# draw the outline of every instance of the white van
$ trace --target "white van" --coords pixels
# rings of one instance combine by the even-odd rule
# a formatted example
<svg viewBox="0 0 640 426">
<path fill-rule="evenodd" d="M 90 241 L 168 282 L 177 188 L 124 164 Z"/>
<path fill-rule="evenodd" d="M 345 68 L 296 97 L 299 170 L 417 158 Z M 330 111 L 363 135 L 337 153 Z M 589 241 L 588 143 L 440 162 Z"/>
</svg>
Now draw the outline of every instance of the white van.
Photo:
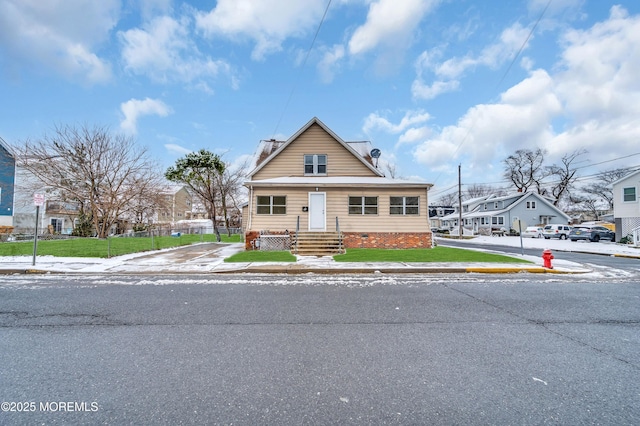
<svg viewBox="0 0 640 426">
<path fill-rule="evenodd" d="M 567 239 L 568 235 L 572 228 L 572 227 L 568 225 L 556 224 L 545 225 L 543 231 L 543 235 L 545 239 L 556 238 L 563 240 Z"/>
</svg>

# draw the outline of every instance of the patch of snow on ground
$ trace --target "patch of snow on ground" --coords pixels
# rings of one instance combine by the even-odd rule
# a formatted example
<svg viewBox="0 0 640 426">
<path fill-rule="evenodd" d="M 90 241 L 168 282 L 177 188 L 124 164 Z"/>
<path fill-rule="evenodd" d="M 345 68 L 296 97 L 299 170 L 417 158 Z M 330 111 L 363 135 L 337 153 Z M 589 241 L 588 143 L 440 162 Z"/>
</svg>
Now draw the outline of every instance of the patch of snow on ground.
<svg viewBox="0 0 640 426">
<path fill-rule="evenodd" d="M 575 241 L 555 239 L 548 239 L 522 238 L 522 246 L 526 249 L 532 249 L 539 248 L 541 251 L 545 249 L 573 252 L 579 252 L 601 254 L 608 254 L 612 255 L 617 254 L 640 256 L 640 248 L 628 245 L 602 241 L 596 243 L 587 241 Z M 520 237 L 508 236 L 502 237 L 480 236 L 473 237 L 475 238 L 462 240 L 466 243 L 471 244 L 476 244 L 499 245 L 520 248 Z"/>
</svg>

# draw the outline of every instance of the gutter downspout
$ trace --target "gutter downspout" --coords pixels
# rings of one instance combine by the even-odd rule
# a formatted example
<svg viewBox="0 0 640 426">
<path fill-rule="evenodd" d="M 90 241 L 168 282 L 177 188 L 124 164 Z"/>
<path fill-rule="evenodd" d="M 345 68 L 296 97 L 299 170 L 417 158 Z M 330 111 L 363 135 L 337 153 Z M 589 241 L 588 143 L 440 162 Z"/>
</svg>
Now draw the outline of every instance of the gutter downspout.
<svg viewBox="0 0 640 426">
<path fill-rule="evenodd" d="M 433 232 L 431 232 L 431 220 L 429 216 L 429 203 L 428 194 L 431 187 L 425 189 L 425 198 L 426 210 L 427 228 L 431 233 L 431 246 L 432 248 L 436 247 L 435 237 Z"/>
<path fill-rule="evenodd" d="M 248 222 L 246 230 L 246 232 L 250 231 L 252 226 L 252 218 L 253 214 L 252 210 L 253 204 L 253 185 L 248 188 L 250 189 L 249 206 L 249 215 Z"/>
</svg>

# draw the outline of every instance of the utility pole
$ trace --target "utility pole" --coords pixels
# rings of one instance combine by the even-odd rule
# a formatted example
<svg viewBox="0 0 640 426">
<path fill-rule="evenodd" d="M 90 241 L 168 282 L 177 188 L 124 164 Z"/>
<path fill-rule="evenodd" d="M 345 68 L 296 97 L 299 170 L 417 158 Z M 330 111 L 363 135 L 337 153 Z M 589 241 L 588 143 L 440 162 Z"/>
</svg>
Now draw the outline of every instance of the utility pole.
<svg viewBox="0 0 640 426">
<path fill-rule="evenodd" d="M 462 211 L 462 203 L 461 182 L 461 164 L 459 164 L 458 171 L 458 192 L 459 214 L 459 239 L 463 239 Z"/>
</svg>

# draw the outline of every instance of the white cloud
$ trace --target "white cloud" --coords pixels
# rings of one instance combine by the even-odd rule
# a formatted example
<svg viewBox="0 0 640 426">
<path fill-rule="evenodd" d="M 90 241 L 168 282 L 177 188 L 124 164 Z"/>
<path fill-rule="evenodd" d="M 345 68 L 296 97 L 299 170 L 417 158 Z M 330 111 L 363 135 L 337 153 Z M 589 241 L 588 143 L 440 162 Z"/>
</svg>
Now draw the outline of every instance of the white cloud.
<svg viewBox="0 0 640 426">
<path fill-rule="evenodd" d="M 457 90 L 460 85 L 459 79 L 468 69 L 483 66 L 495 69 L 512 59 L 518 52 L 529 35 L 530 30 L 517 23 L 503 30 L 498 42 L 485 47 L 477 56 L 469 55 L 462 57 L 454 57 L 438 63 L 437 59 L 442 56 L 442 51 L 438 49 L 423 52 L 416 61 L 416 70 L 417 76 L 412 85 L 412 94 L 415 99 L 433 99 L 441 94 Z M 433 73 L 436 78 L 431 84 L 425 82 L 425 74 Z M 527 48 L 528 42 L 523 47 Z"/>
<path fill-rule="evenodd" d="M 436 167 L 443 160 L 442 156 L 449 155 L 448 162 L 458 158 L 462 154 L 471 157 L 476 164 L 490 164 L 503 147 L 509 153 L 521 148 L 529 148 L 540 147 L 552 137 L 551 121 L 561 114 L 561 104 L 553 92 L 553 83 L 549 75 L 543 69 L 534 72 L 526 79 L 502 94 L 500 103 L 477 105 L 470 109 L 455 126 L 448 126 L 418 147 L 415 152 L 416 161 L 431 167 Z M 436 147 L 435 156 L 432 151 Z"/>
<path fill-rule="evenodd" d="M 172 0 L 138 0 L 138 1 L 142 16 L 146 21 L 156 15 L 163 14 L 167 14 L 171 12 L 172 8 Z"/>
<path fill-rule="evenodd" d="M 432 132 L 430 128 L 426 126 L 420 127 L 407 129 L 398 139 L 398 144 L 421 142 L 427 139 Z"/>
<path fill-rule="evenodd" d="M 585 30 L 567 30 L 562 38 L 561 60 L 553 67 L 553 74 L 541 69 L 531 71 L 527 78 L 504 92 L 497 103 L 473 106 L 455 125 L 444 127 L 415 149 L 415 157 L 418 162 L 436 170 L 441 169 L 440 165 L 464 156 L 468 169 L 487 170 L 489 166 L 520 148 L 541 148 L 547 150 L 549 162 L 556 162 L 564 155 L 583 149 L 588 151 L 589 157 L 598 161 L 614 159 L 626 154 L 638 152 L 637 143 L 640 138 L 640 83 L 636 76 L 640 65 L 640 16 L 630 16 L 618 5 L 611 9 L 610 18 Z"/>
<path fill-rule="evenodd" d="M 252 54 L 253 60 L 262 60 L 266 55 L 282 50 L 281 44 L 289 37 L 299 37 L 305 35 L 317 27 L 324 12 L 326 4 L 325 0 L 310 0 L 306 1 L 292 0 L 219 0 L 216 5 L 210 12 L 197 14 L 196 19 L 197 28 L 203 31 L 206 36 L 213 37 L 219 35 L 237 41 L 252 40 L 255 44 Z"/>
<path fill-rule="evenodd" d="M 549 143 L 551 150 L 560 143 L 569 148 L 583 148 L 588 150 L 594 158 L 609 159 L 623 152 L 637 152 L 637 142 L 640 138 L 640 80 L 636 77 L 640 66 L 640 15 L 629 16 L 626 10 L 619 6 L 612 6 L 608 20 L 597 24 L 586 30 L 571 30 L 565 33 L 562 42 L 564 49 L 559 66 L 561 70 L 556 77 L 556 91 L 563 100 L 567 116 L 571 121 L 571 125 L 553 141 Z"/>
<path fill-rule="evenodd" d="M 457 90 L 459 86 L 459 81 L 455 80 L 447 81 L 435 81 L 430 85 L 425 84 L 421 79 L 416 79 L 412 84 L 411 91 L 413 98 L 426 100 L 433 99 L 443 93 L 451 92 Z"/>
<path fill-rule="evenodd" d="M 558 76 L 558 90 L 566 100 L 570 112 L 581 120 L 587 120 L 604 118 L 611 119 L 636 116 L 640 113 L 640 105 L 638 96 L 640 89 L 640 81 L 637 76 L 640 68 L 640 16 L 629 17 L 624 9 L 614 6 L 611 10 L 610 20 L 595 25 L 587 31 L 573 30 L 566 33 L 562 41 L 564 48 L 560 64 L 564 70 Z"/>
<path fill-rule="evenodd" d="M 372 50 L 381 45 L 396 48 L 405 49 L 413 36 L 416 28 L 426 13 L 440 2 L 433 0 L 404 0 L 400 2 L 396 0 L 379 0 L 371 2 L 366 22 L 356 30 L 348 43 L 350 55 L 362 54 Z"/>
<path fill-rule="evenodd" d="M 96 2 L 89 2 L 82 0 L 4 0 L 0 5 L 0 52 L 5 51 L 7 67 L 11 67 L 18 71 L 23 68 L 36 69 L 43 66 L 52 69 L 69 79 L 77 79 L 88 84 L 107 82 L 112 76 L 111 67 L 108 61 L 99 57 L 94 49 L 108 38 L 110 32 L 117 23 L 120 12 L 120 0 L 107 0 Z"/>
<path fill-rule="evenodd" d="M 403 144 L 412 144 L 425 141 L 432 131 L 426 124 L 431 118 L 429 114 L 422 110 L 416 110 L 414 111 L 407 111 L 399 123 L 395 124 L 390 121 L 378 113 L 372 113 L 366 118 L 363 126 L 363 130 L 366 134 L 370 134 L 376 131 L 381 131 L 388 134 L 399 135 L 395 147 L 396 149 Z"/>
<path fill-rule="evenodd" d="M 456 151 L 456 144 L 447 139 L 449 139 L 446 134 L 443 138 L 437 139 L 431 139 L 418 146 L 414 154 L 418 162 L 429 167 L 430 171 L 439 172 L 447 171 L 451 169 L 452 160 Z"/>
<path fill-rule="evenodd" d="M 164 117 L 173 112 L 170 107 L 160 100 L 155 99 L 145 98 L 144 100 L 134 99 L 130 99 L 129 101 L 122 103 L 120 107 L 124 117 L 120 125 L 122 130 L 129 134 L 137 134 L 137 122 L 139 117 L 147 115 L 156 115 Z"/>
<path fill-rule="evenodd" d="M 340 66 L 340 61 L 345 57 L 345 49 L 343 45 L 335 45 L 331 48 L 326 50 L 321 61 L 319 62 L 317 66 L 321 79 L 325 83 L 330 83 L 333 79 Z"/>
<path fill-rule="evenodd" d="M 225 61 L 212 59 L 201 54 L 190 37 L 189 27 L 190 21 L 184 17 L 178 20 L 168 16 L 157 17 L 145 24 L 142 28 L 138 28 L 118 33 L 123 46 L 122 55 L 126 68 L 137 74 L 147 75 L 154 80 L 165 83 L 174 81 L 193 83 L 202 90 L 209 93 L 212 91 L 206 81 L 217 76 L 221 73 L 230 74 L 232 69 Z"/>
<path fill-rule="evenodd" d="M 396 134 L 405 131 L 415 125 L 424 123 L 430 119 L 430 115 L 426 112 L 422 110 L 417 110 L 415 111 L 407 111 L 398 124 L 393 124 L 386 118 L 377 113 L 372 113 L 365 119 L 365 123 L 363 127 L 363 131 L 368 134 L 375 130 L 381 130 L 392 134 Z"/>
<path fill-rule="evenodd" d="M 189 149 L 177 144 L 171 143 L 166 143 L 168 144 L 164 144 L 165 149 L 171 154 L 175 155 L 176 156 L 183 156 L 192 152 L 193 151 Z"/>
</svg>

